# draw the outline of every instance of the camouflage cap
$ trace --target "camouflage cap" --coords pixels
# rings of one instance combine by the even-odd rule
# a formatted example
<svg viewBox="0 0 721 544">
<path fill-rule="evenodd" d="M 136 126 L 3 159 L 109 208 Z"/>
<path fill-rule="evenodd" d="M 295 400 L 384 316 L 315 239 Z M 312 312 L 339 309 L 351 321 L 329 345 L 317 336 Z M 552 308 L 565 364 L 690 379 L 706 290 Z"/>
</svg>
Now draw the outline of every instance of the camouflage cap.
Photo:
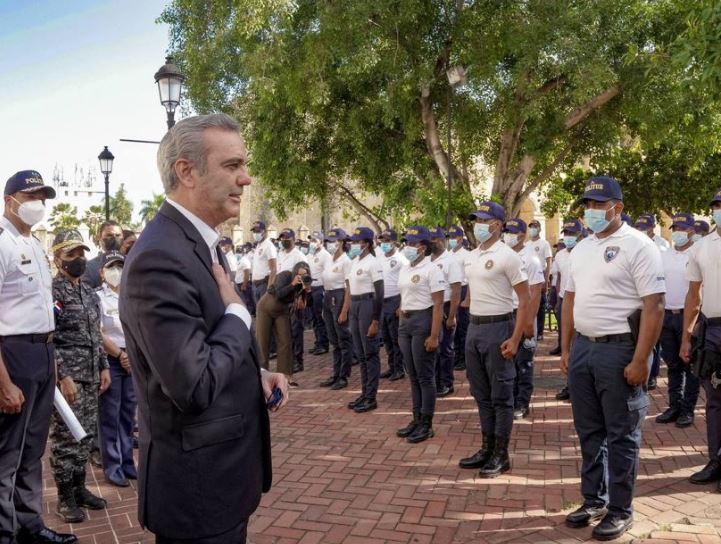
<svg viewBox="0 0 721 544">
<path fill-rule="evenodd" d="M 80 232 L 75 229 L 66 229 L 58 232 L 53 241 L 52 252 L 55 253 L 60 251 L 64 253 L 68 252 L 78 247 L 82 247 L 86 251 L 90 251 L 90 248 L 86 245 Z"/>
</svg>

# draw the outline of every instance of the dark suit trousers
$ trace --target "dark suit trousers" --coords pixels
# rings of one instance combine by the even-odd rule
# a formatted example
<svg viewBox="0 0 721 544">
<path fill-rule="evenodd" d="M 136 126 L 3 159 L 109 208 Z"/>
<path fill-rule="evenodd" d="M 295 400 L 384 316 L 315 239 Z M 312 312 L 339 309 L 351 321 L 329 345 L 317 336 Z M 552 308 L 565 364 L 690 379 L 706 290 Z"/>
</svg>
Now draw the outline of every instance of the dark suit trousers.
<svg viewBox="0 0 721 544">
<path fill-rule="evenodd" d="M 179 539 L 167 538 L 160 535 L 156 535 L 156 544 L 246 544 L 248 519 L 244 519 L 237 527 L 218 535 L 200 538 L 196 537 L 185 539 Z"/>
</svg>

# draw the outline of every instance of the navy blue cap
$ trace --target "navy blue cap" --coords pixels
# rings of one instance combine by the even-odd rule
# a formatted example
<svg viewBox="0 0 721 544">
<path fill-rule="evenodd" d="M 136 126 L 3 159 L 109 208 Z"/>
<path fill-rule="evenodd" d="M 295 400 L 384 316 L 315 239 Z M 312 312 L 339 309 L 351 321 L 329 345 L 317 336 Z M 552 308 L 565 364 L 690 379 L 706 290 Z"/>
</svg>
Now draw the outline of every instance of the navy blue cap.
<svg viewBox="0 0 721 544">
<path fill-rule="evenodd" d="M 308 240 L 318 240 L 322 241 L 324 239 L 324 235 L 322 231 L 314 231 L 309 235 Z"/>
<path fill-rule="evenodd" d="M 695 224 L 695 218 L 693 214 L 685 212 L 679 212 L 673 216 L 672 228 L 676 227 L 684 229 L 689 229 L 694 228 Z"/>
<path fill-rule="evenodd" d="M 602 202 L 606 202 L 610 200 L 623 200 L 623 196 L 621 188 L 617 180 L 611 177 L 603 176 L 597 176 L 590 178 L 587 182 L 583 196 L 576 201 L 576 205 L 580 204 L 587 200 Z"/>
<path fill-rule="evenodd" d="M 630 226 L 632 225 L 632 220 L 630 216 L 627 213 L 623 212 L 621 214 L 621 218 L 622 222 L 623 222 Z"/>
<path fill-rule="evenodd" d="M 386 229 L 379 234 L 378 237 L 379 240 L 390 241 L 397 241 L 398 237 L 397 232 L 393 229 Z"/>
<path fill-rule="evenodd" d="M 721 188 L 719 188 L 719 189 L 715 194 L 713 198 L 710 203 L 710 205 L 712 205 L 716 203 L 721 203 Z"/>
<path fill-rule="evenodd" d="M 345 231 L 341 228 L 336 228 L 329 230 L 325 237 L 325 241 L 329 241 L 333 242 L 338 241 L 344 241 L 349 239 L 349 237 Z"/>
<path fill-rule="evenodd" d="M 641 214 L 635 222 L 634 227 L 639 230 L 647 230 L 653 228 L 655 228 L 656 224 L 655 217 L 650 214 Z"/>
<path fill-rule="evenodd" d="M 428 229 L 430 234 L 431 239 L 446 239 L 446 233 L 445 231 L 442 227 L 438 226 L 436 227 L 432 227 Z"/>
<path fill-rule="evenodd" d="M 504 227 L 504 231 L 513 234 L 526 233 L 527 229 L 527 223 L 519 217 L 515 217 L 510 219 L 505 223 Z"/>
<path fill-rule="evenodd" d="M 356 242 L 364 240 L 373 240 L 375 237 L 373 230 L 367 227 L 357 227 L 354 231 L 350 238 L 351 241 Z"/>
<path fill-rule="evenodd" d="M 470 214 L 469 217 L 472 220 L 477 218 L 482 219 L 498 219 L 505 222 L 505 209 L 499 204 L 492 201 L 484 201 L 479 204 L 478 210 Z"/>
<path fill-rule="evenodd" d="M 449 229 L 447 233 L 449 238 L 456 238 L 464 236 L 464 232 L 463 228 L 457 225 L 452 225 Z"/>
<path fill-rule="evenodd" d="M 562 228 L 562 232 L 565 233 L 567 232 L 571 234 L 577 235 L 583 233 L 584 227 L 582 223 L 579 219 L 569 219 L 564 222 Z"/>
<path fill-rule="evenodd" d="M 414 243 L 422 241 L 430 242 L 431 238 L 431 232 L 427 227 L 418 225 L 420 226 L 412 226 L 407 229 L 402 238 L 402 242 L 407 242 Z"/>
<path fill-rule="evenodd" d="M 254 222 L 250 230 L 253 232 L 264 231 L 266 230 L 266 224 L 262 221 L 258 221 Z"/>
<path fill-rule="evenodd" d="M 56 191 L 53 187 L 45 185 L 42 176 L 37 171 L 31 170 L 24 170 L 16 173 L 7 180 L 4 192 L 4 195 L 10 195 L 19 192 L 23 192 L 28 193 L 43 190 L 46 199 L 54 199 L 56 195 Z"/>
<path fill-rule="evenodd" d="M 229 237 L 226 236 L 221 238 L 220 239 L 218 243 L 220 245 L 233 245 L 232 239 Z"/>
<path fill-rule="evenodd" d="M 103 255 L 102 262 L 102 269 L 112 264 L 117 262 L 124 263 L 125 259 L 123 255 L 116 251 L 107 252 Z"/>
<path fill-rule="evenodd" d="M 295 234 L 293 230 L 289 228 L 284 228 L 280 233 L 278 237 L 278 239 L 285 239 L 294 238 Z"/>
<path fill-rule="evenodd" d="M 710 227 L 709 223 L 703 220 L 696 220 L 694 224 L 695 229 L 696 233 L 704 233 L 708 234 L 710 231 Z"/>
</svg>

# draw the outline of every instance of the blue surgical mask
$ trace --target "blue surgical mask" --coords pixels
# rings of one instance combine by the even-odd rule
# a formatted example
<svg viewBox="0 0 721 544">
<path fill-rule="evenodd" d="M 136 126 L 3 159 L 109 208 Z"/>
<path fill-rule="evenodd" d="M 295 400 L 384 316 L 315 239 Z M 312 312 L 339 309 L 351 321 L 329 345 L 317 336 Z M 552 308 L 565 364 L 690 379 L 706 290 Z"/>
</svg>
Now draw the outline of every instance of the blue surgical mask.
<svg viewBox="0 0 721 544">
<path fill-rule="evenodd" d="M 689 241 L 688 233 L 681 231 L 674 231 L 671 235 L 672 242 L 675 247 L 681 247 L 687 244 Z"/>
<path fill-rule="evenodd" d="M 483 243 L 489 239 L 490 239 L 492 235 L 490 231 L 490 225 L 486 224 L 476 223 L 474 226 L 474 235 L 476 239 L 479 243 Z"/>
<path fill-rule="evenodd" d="M 313 256 L 316 252 L 318 248 L 317 247 L 314 243 L 313 245 L 310 245 L 308 249 L 308 253 Z"/>
<path fill-rule="evenodd" d="M 383 242 L 380 244 L 380 248 L 383 253 L 387 253 L 391 252 L 393 247 L 391 243 L 389 242 Z"/>
<path fill-rule="evenodd" d="M 571 249 L 576 246 L 578 239 L 574 236 L 564 236 L 563 239 L 563 243 L 565 244 L 566 248 Z"/>
<path fill-rule="evenodd" d="M 254 232 L 253 235 L 253 237 L 254 241 L 259 242 L 263 239 L 263 234 L 258 232 Z"/>
<path fill-rule="evenodd" d="M 413 262 L 417 259 L 418 255 L 418 248 L 410 246 L 405 246 L 403 249 L 403 254 L 409 262 Z"/>
<path fill-rule="evenodd" d="M 359 256 L 362 252 L 361 244 L 359 243 L 353 243 L 350 247 L 348 254 L 351 259 L 353 259 Z"/>
<path fill-rule="evenodd" d="M 704 237 L 700 234 L 695 234 L 692 236 L 692 240 L 695 244 L 696 243 L 700 242 L 703 238 Z"/>
<path fill-rule="evenodd" d="M 335 253 L 338 247 L 338 246 L 337 242 L 326 242 L 326 247 L 327 251 L 333 254 Z"/>
<path fill-rule="evenodd" d="M 717 209 L 713 210 L 713 220 L 717 227 L 721 227 L 721 209 Z"/>
<path fill-rule="evenodd" d="M 602 233 L 609 226 L 610 222 L 606 217 L 608 209 L 595 209 L 587 208 L 584 213 L 584 219 L 588 227 L 596 234 Z"/>
<path fill-rule="evenodd" d="M 301 247 L 301 253 L 305 255 L 308 255 L 309 251 L 309 248 L 307 247 Z"/>
<path fill-rule="evenodd" d="M 458 244 L 458 240 L 456 239 L 451 239 L 448 241 L 448 245 L 449 249 L 454 250 L 457 248 Z"/>
<path fill-rule="evenodd" d="M 503 240 L 506 245 L 511 248 L 515 248 L 518 243 L 518 234 L 513 234 L 508 232 L 503 234 Z"/>
<path fill-rule="evenodd" d="M 539 229 L 535 227 L 529 227 L 528 232 L 531 237 L 534 238 L 539 235 Z"/>
</svg>

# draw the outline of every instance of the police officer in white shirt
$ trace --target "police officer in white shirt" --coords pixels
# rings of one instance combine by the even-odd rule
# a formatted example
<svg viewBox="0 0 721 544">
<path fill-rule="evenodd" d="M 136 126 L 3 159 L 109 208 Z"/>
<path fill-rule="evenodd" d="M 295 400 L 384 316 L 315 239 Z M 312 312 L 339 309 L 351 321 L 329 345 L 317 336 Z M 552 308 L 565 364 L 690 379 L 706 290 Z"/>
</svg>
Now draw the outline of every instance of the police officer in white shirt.
<svg viewBox="0 0 721 544">
<path fill-rule="evenodd" d="M 237 270 L 238 263 L 238 259 L 234 250 L 233 243 L 232 239 L 226 236 L 219 239 L 218 245 L 226 258 L 231 275 L 231 277 L 234 277 Z"/>
<path fill-rule="evenodd" d="M 352 338 L 347 319 L 341 323 L 339 319 L 344 304 L 346 288 L 346 279 L 349 275 L 352 263 L 346 252 L 349 237 L 343 229 L 336 228 L 329 231 L 325 236 L 325 248 L 332 257 L 330 265 L 323 270 L 322 279 L 325 291 L 324 296 L 323 311 L 330 345 L 333 347 L 332 357 L 333 363 L 332 375 L 326 380 L 320 383 L 320 387 L 328 387 L 332 390 L 338 390 L 347 387 L 351 369 L 353 354 Z"/>
<path fill-rule="evenodd" d="M 446 282 L 446 288 L 444 294 L 444 325 L 441 330 L 440 348 L 436 351 L 436 373 L 437 397 L 443 397 L 448 396 L 454 392 L 454 369 L 455 361 L 454 346 L 457 310 L 460 305 L 461 284 L 465 276 L 463 270 L 456 257 L 446 249 L 446 233 L 440 226 L 429 229 L 431 237 L 432 247 L 431 261 L 443 271 Z"/>
<path fill-rule="evenodd" d="M 664 322 L 661 334 L 661 345 L 668 370 L 668 383 L 669 409 L 655 418 L 657 423 L 670 423 L 675 421 L 677 427 L 687 427 L 693 424 L 695 408 L 699 393 L 700 384 L 697 376 L 692 373 L 690 365 L 684 363 L 680 358 L 683 324 L 683 309 L 689 284 L 686 274 L 689 257 L 693 244 L 692 237 L 695 232 L 694 225 L 695 217 L 689 213 L 678 213 L 673 217 L 672 230 L 673 248 L 661 253 L 667 290 Z"/>
<path fill-rule="evenodd" d="M 641 214 L 635 222 L 634 227 L 638 230 L 645 233 L 654 243 L 658 247 L 663 251 L 664 251 L 670 248 L 670 244 L 662 237 L 655 233 L 656 223 L 655 215 L 649 214 Z"/>
<path fill-rule="evenodd" d="M 699 325 L 697 345 L 702 352 L 698 373 L 706 394 L 706 419 L 709 461 L 705 468 L 692 475 L 690 481 L 697 484 L 702 484 L 719 481 L 718 488 L 721 492 L 721 387 L 721 307 L 721 228 L 721 189 L 718 189 L 710 204 L 716 229 L 697 243 L 689 255 L 687 274 L 689 285 L 684 307 L 683 335 L 680 355 L 684 362 L 691 363 L 691 338 L 698 321 Z"/>
<path fill-rule="evenodd" d="M 529 309 L 528 315 L 532 318 L 528 328 L 536 328 L 537 307 L 541 300 L 542 289 L 545 284 L 544 266 L 533 247 L 524 243 L 527 232 L 526 223 L 519 216 L 506 221 L 503 236 L 504 243 L 518 254 L 522 261 L 528 280 L 530 294 Z M 536 344 L 536 334 L 531 338 L 525 338 L 514 359 L 516 370 L 516 377 L 514 381 L 514 419 L 524 419 L 529 413 L 529 408 L 534 386 L 533 373 L 534 369 L 533 362 Z M 518 307 L 518 296 L 513 292 L 514 312 Z"/>
<path fill-rule="evenodd" d="M 620 186 L 614 178 L 600 176 L 589 179 L 580 201 L 585 205 L 585 222 L 595 234 L 581 241 L 571 253 L 568 282 L 563 303 L 563 330 L 561 370 L 567 372 L 574 422 L 582 451 L 581 490 L 584 500 L 583 505 L 565 518 L 569 527 L 582 527 L 597 519 L 604 518 L 591 532 L 596 539 L 609 540 L 620 536 L 632 525 L 634 485 L 638 469 L 642 425 L 649 402 L 645 387 L 649 373 L 648 359 L 662 328 L 665 285 L 660 254 L 650 238 L 622 223 L 623 197 Z"/>
<path fill-rule="evenodd" d="M 465 269 L 466 263 L 470 255 L 470 251 L 464 247 L 464 240 L 465 234 L 463 228 L 457 225 L 452 225 L 448 231 L 448 249 L 461 267 L 463 278 L 461 285 L 460 301 L 466 300 L 467 292 L 467 280 L 465 276 Z M 454 366 L 454 370 L 462 371 L 466 369 L 465 358 L 465 342 L 467 334 L 469 314 L 467 307 L 459 305 L 456 316 L 456 328 L 454 342 L 454 353 L 455 357 Z"/>
<path fill-rule="evenodd" d="M 257 244 L 253 253 L 252 266 L 253 291 L 256 305 L 267 290 L 268 286 L 272 284 L 278 271 L 277 264 L 278 251 L 273 242 L 269 239 L 265 223 L 262 221 L 256 221 L 251 228 L 254 240 Z"/>
<path fill-rule="evenodd" d="M 382 317 L 382 334 L 388 362 L 388 370 L 379 376 L 394 381 L 405 378 L 403 359 L 398 340 L 399 320 L 398 312 L 401 300 L 398 279 L 401 267 L 409 262 L 398 250 L 398 239 L 396 231 L 392 229 L 383 231 L 378 237 L 380 253 L 377 252 L 376 258 L 380 260 L 383 269 L 384 289 L 384 299 Z"/>
<path fill-rule="evenodd" d="M 473 455 L 458 462 L 462 468 L 480 468 L 481 478 L 492 478 L 511 469 L 508 448 L 513 422 L 514 401 L 513 385 L 516 372 L 513 360 L 525 335 L 528 339 L 534 336 L 528 283 L 521 257 L 500 240 L 505 219 L 505 210 L 496 202 L 484 201 L 470 217 L 474 222 L 474 235 L 480 246 L 473 251 L 466 267 L 466 276 L 468 280 L 468 295 L 464 303 L 470 305 L 470 321 L 466 343 L 466 369 L 471 393 L 476 401 L 481 421 L 482 448 Z M 519 304 L 515 322 L 513 296 L 514 291 L 518 295 Z"/>
<path fill-rule="evenodd" d="M 709 235 L 710 231 L 710 227 L 709 223 L 703 220 L 695 220 L 695 232 L 691 239 L 695 243 L 699 242 L 705 237 Z"/>
<path fill-rule="evenodd" d="M 252 273 L 252 256 L 249 252 L 247 246 L 243 248 L 245 252 L 241 254 L 238 260 L 238 266 L 235 275 L 235 282 L 240 290 L 241 296 L 247 307 L 251 315 L 255 316 L 255 300 L 253 294 L 251 277 Z"/>
<path fill-rule="evenodd" d="M 357 227 L 350 238 L 349 256 L 352 260 L 352 265 L 346 281 L 346 293 L 343 308 L 339 317 L 339 323 L 349 322 L 349 327 L 353 340 L 353 348 L 360 364 L 362 391 L 361 396 L 347 405 L 357 413 L 366 412 L 377 408 L 376 398 L 379 382 L 380 368 L 379 353 L 379 327 L 384 297 L 384 287 L 382 267 L 374 252 L 373 246 L 375 237 L 373 231 L 366 227 Z"/>
<path fill-rule="evenodd" d="M 539 340 L 543 338 L 546 305 L 547 305 L 546 287 L 548 283 L 552 262 L 552 252 L 550 244 L 548 241 L 540 237 L 541 228 L 540 221 L 533 219 L 528 225 L 528 238 L 526 244 L 531 249 L 532 249 L 544 266 L 544 285 L 542 286 L 541 299 L 537 312 L 536 322 L 537 332 L 537 336 Z"/>
<path fill-rule="evenodd" d="M 327 327 L 323 317 L 324 287 L 322 277 L 324 273 L 325 269 L 332 266 L 333 258 L 323 245 L 323 232 L 315 231 L 309 237 L 308 254 L 305 259 L 309 262 L 311 276 L 313 280 L 312 285 L 312 321 L 315 339 L 315 344 L 308 352 L 315 355 L 321 355 L 329 352 L 329 342 L 328 338 Z"/>
<path fill-rule="evenodd" d="M 446 281 L 442 269 L 432 262 L 428 256 L 432 244 L 429 229 L 422 226 L 414 226 L 408 228 L 404 236 L 406 261 L 402 266 L 397 280 L 401 295 L 399 339 L 411 387 L 411 395 L 413 419 L 407 426 L 398 430 L 395 434 L 411 443 L 421 442 L 433 436 L 432 422 L 435 410 L 436 395 L 435 368 L 435 352 L 438 348 L 443 318 L 443 296 L 446 286 Z"/>
<path fill-rule="evenodd" d="M 55 189 L 45 185 L 40 174 L 32 169 L 16 173 L 8 179 L 4 192 L 4 214 L 0 221 L 0 544 L 15 543 L 15 536 L 31 542 L 77 543 L 75 535 L 57 533 L 45 527 L 42 519 L 43 507 L 42 493 L 43 487 L 41 462 L 46 446 L 56 386 L 56 374 L 52 336 L 55 327 L 51 289 L 52 278 L 47 257 L 40 244 L 31 234 L 31 227 L 41 221 L 45 212 L 45 200 L 55 198 Z"/>
</svg>

